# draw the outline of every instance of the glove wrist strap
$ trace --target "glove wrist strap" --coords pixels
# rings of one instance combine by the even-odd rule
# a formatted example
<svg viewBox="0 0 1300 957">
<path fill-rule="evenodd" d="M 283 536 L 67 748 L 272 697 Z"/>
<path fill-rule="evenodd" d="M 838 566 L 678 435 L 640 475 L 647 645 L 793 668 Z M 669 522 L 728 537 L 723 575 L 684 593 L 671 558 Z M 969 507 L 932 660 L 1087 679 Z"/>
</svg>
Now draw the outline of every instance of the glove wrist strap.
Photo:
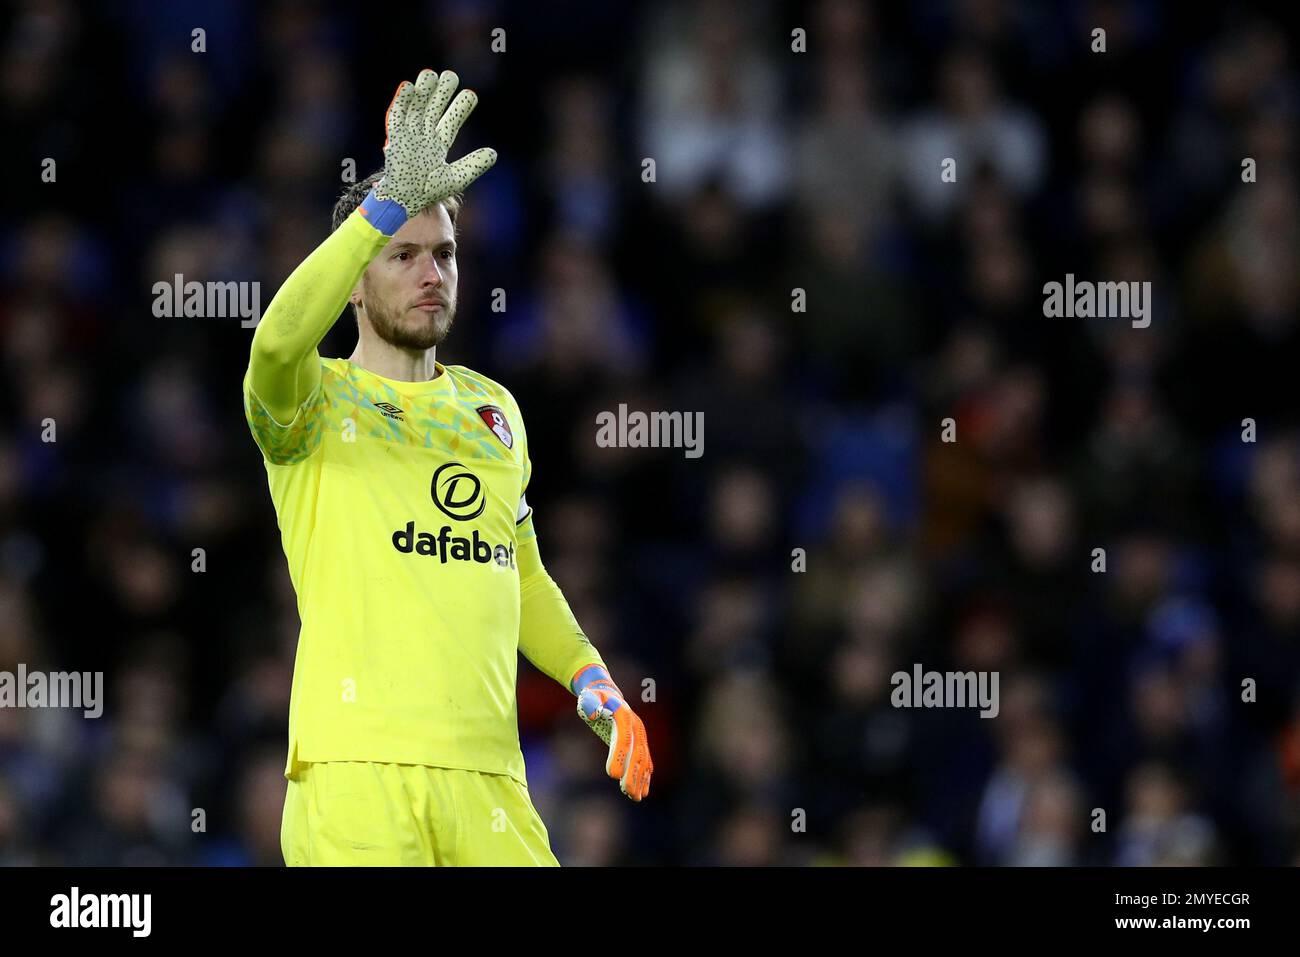
<svg viewBox="0 0 1300 957">
<path fill-rule="evenodd" d="M 392 236 L 406 221 L 408 217 L 406 210 L 394 199 L 380 200 L 376 195 L 373 187 L 358 208 L 361 213 L 368 221 L 385 235 Z"/>
<path fill-rule="evenodd" d="M 604 666 L 597 664 L 591 664 L 585 666 L 578 671 L 571 680 L 570 685 L 571 691 L 577 696 L 583 689 L 594 685 L 598 685 L 621 695 L 621 691 L 617 687 Z"/>
</svg>

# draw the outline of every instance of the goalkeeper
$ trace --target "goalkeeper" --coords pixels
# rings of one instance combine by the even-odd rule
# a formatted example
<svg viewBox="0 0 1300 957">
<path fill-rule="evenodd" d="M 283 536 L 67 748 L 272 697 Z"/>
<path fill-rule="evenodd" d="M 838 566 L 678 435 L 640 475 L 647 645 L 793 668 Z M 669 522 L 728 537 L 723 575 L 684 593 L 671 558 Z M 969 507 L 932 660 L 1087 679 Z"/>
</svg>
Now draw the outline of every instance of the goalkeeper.
<svg viewBox="0 0 1300 957">
<path fill-rule="evenodd" d="M 556 865 L 545 828 L 530 800 L 518 738 L 516 683 L 518 652 L 576 696 L 578 713 L 607 744 L 606 770 L 634 802 L 646 796 L 653 767 L 643 728 L 541 562 L 527 491 L 532 468 L 520 407 L 505 388 L 474 370 L 437 362 L 436 350 L 452 326 L 457 304 L 456 220 L 463 190 L 496 161 L 495 151 L 481 148 L 452 163 L 446 158 L 455 135 L 478 101 L 471 90 L 455 96 L 457 76 L 427 70 L 399 87 L 387 113 L 384 169 L 345 193 L 334 210 L 333 231 L 285 280 L 256 330 L 242 390 L 247 421 L 263 457 L 301 620 L 291 696 L 282 851 L 288 865 Z M 349 359 L 320 358 L 317 346 L 349 302 L 355 310 L 359 340 Z"/>
</svg>

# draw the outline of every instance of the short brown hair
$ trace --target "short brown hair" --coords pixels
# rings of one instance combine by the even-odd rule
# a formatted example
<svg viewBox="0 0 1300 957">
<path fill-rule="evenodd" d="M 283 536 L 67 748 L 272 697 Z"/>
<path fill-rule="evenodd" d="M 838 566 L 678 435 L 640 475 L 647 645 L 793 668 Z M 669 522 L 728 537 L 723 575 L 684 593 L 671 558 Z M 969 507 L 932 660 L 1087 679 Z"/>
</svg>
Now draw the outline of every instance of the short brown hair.
<svg viewBox="0 0 1300 957">
<path fill-rule="evenodd" d="M 359 207 L 374 185 L 384 175 L 381 168 L 364 179 L 350 185 L 345 189 L 336 202 L 332 214 L 331 232 L 338 229 L 354 210 Z M 464 198 L 461 192 L 451 194 L 439 202 L 446 209 L 455 234 L 458 215 L 463 206 Z"/>
</svg>

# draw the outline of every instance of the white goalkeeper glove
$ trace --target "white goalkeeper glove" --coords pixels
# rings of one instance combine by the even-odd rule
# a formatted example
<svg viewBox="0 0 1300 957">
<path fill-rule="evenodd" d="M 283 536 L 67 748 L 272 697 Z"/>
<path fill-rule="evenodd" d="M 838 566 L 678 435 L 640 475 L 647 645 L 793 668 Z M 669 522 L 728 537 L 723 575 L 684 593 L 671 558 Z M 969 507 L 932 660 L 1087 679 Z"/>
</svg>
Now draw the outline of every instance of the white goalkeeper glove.
<svg viewBox="0 0 1300 957">
<path fill-rule="evenodd" d="M 496 163 L 497 152 L 490 148 L 480 148 L 449 164 L 447 154 L 458 131 L 477 104 L 477 95 L 471 90 L 463 90 L 452 100 L 460 79 L 449 69 L 440 75 L 427 68 L 419 74 L 414 84 L 404 81 L 400 84 L 386 114 L 385 164 L 383 174 L 362 207 L 363 214 L 387 234 L 394 232 L 393 219 L 381 205 L 387 201 L 396 202 L 409 217 L 457 192 L 461 192 Z"/>
</svg>

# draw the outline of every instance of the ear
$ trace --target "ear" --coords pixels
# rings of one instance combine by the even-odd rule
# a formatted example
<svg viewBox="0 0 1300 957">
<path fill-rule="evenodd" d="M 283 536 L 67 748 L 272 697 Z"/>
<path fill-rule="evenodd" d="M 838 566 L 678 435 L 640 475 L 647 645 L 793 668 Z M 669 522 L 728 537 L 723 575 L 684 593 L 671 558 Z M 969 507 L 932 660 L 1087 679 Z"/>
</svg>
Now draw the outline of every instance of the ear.
<svg viewBox="0 0 1300 957">
<path fill-rule="evenodd" d="M 349 296 L 349 303 L 355 306 L 361 305 L 362 297 L 362 280 L 358 279 Z"/>
</svg>

